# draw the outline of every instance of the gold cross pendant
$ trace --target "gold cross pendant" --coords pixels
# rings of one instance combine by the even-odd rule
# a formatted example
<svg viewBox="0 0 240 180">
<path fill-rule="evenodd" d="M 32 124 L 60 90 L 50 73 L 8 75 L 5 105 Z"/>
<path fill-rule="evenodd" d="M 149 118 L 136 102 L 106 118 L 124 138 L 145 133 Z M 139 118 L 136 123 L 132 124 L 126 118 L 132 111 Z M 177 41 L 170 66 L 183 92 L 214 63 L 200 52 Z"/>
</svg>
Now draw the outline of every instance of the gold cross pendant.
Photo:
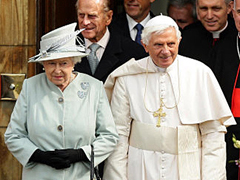
<svg viewBox="0 0 240 180">
<path fill-rule="evenodd" d="M 155 117 L 158 117 L 158 121 L 157 122 L 156 127 L 160 127 L 161 119 L 161 117 L 165 117 L 166 115 L 167 114 L 161 111 L 163 111 L 162 106 L 162 104 L 159 109 L 153 113 L 154 118 Z"/>
</svg>

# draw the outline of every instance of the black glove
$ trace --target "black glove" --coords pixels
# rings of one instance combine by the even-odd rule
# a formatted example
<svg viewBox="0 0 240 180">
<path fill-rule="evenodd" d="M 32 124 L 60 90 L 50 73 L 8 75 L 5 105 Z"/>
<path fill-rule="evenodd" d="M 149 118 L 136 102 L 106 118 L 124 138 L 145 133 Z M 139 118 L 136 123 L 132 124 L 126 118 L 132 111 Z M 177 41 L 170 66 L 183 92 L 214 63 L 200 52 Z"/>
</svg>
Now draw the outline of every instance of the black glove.
<svg viewBox="0 0 240 180">
<path fill-rule="evenodd" d="M 65 154 L 58 154 L 56 155 L 55 151 L 45 151 L 45 152 L 38 149 L 33 153 L 29 161 L 37 162 L 40 163 L 48 165 L 56 169 L 60 169 L 69 168 L 71 164 L 67 157 L 66 158 Z"/>
<path fill-rule="evenodd" d="M 66 157 L 67 161 L 68 159 L 70 163 L 73 163 L 81 161 L 88 161 L 88 159 L 83 150 L 81 149 L 63 149 L 59 150 L 55 150 L 55 155 L 60 157 L 61 156 L 62 156 Z"/>
</svg>

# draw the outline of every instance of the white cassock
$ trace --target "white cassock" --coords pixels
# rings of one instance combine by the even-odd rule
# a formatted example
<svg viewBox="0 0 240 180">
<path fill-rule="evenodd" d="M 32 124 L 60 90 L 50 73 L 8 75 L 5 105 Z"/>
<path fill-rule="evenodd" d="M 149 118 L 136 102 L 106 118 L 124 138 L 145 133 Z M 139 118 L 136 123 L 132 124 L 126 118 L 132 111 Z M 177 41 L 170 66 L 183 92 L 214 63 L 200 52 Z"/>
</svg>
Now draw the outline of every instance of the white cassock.
<svg viewBox="0 0 240 180">
<path fill-rule="evenodd" d="M 152 61 L 150 57 L 145 58 L 139 61 L 131 60 L 114 71 L 108 78 L 105 84 L 105 88 L 111 105 L 113 115 L 120 138 L 118 145 L 115 150 L 110 156 L 105 163 L 103 180 L 226 180 L 225 166 L 226 162 L 226 150 L 224 138 L 226 131 L 226 126 L 236 124 L 231 112 L 215 77 L 210 69 L 201 62 L 178 55 L 173 64 L 166 68 L 158 68 Z M 153 114 L 162 104 L 162 112 L 161 123 L 161 127 L 156 127 L 158 116 L 154 118 Z"/>
</svg>

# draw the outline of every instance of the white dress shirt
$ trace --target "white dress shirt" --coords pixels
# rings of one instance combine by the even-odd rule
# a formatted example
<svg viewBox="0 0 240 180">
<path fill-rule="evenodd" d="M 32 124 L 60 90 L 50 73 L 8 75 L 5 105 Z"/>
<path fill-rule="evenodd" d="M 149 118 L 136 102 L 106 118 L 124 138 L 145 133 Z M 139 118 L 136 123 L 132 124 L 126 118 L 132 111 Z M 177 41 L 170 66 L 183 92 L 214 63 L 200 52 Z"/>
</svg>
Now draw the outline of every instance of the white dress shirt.
<svg viewBox="0 0 240 180">
<path fill-rule="evenodd" d="M 135 41 L 136 33 L 137 35 L 137 31 L 134 27 L 139 23 L 137 22 L 128 15 L 126 14 L 129 27 L 129 29 L 130 35 L 133 41 Z M 140 23 L 143 27 L 145 26 L 148 21 L 149 21 L 151 17 L 150 18 L 150 13 L 149 13 L 146 18 L 142 21 Z"/>
<path fill-rule="evenodd" d="M 97 49 L 96 54 L 99 60 L 100 61 L 102 57 L 106 47 L 109 41 L 110 37 L 110 33 L 108 29 L 108 27 L 104 35 L 104 36 L 96 43 L 100 45 L 100 49 L 99 47 L 98 50 Z M 89 40 L 85 38 L 84 37 L 86 48 L 86 53 L 89 54 L 90 52 L 89 46 L 94 43 Z"/>
</svg>

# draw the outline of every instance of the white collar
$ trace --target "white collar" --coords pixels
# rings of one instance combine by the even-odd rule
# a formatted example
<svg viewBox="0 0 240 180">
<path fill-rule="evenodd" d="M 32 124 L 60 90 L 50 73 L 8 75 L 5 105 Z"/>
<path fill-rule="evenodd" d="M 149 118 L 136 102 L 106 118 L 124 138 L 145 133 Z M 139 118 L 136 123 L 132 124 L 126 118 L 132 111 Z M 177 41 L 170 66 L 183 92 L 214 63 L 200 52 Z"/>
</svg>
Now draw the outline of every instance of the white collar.
<svg viewBox="0 0 240 180">
<path fill-rule="evenodd" d="M 110 33 L 108 29 L 108 27 L 104 35 L 97 43 L 97 44 L 101 45 L 99 46 L 105 49 L 108 43 L 110 37 Z M 86 48 L 87 48 L 92 44 L 93 44 L 91 41 L 85 38 L 84 37 L 85 43 Z"/>
<path fill-rule="evenodd" d="M 150 61 L 149 62 L 149 68 L 153 69 L 155 73 L 156 72 L 162 72 L 163 73 L 171 71 L 175 66 L 176 68 L 176 64 L 178 63 L 176 63 L 178 60 L 178 55 L 173 62 L 169 67 L 165 68 L 160 67 L 155 64 L 150 56 L 149 57 Z"/>
<path fill-rule="evenodd" d="M 219 38 L 220 37 L 220 33 L 224 31 L 227 27 L 228 26 L 228 22 L 227 20 L 225 27 L 222 29 L 218 31 L 213 31 L 211 32 L 213 36 L 213 38 Z"/>
<path fill-rule="evenodd" d="M 137 25 L 135 24 L 138 24 L 138 22 L 137 22 L 127 14 L 126 15 L 129 27 L 130 32 L 132 29 L 135 29 L 133 28 Z M 140 24 L 144 27 L 146 24 L 150 19 L 150 13 L 148 13 L 148 14 L 144 20 L 140 22 Z"/>
</svg>

